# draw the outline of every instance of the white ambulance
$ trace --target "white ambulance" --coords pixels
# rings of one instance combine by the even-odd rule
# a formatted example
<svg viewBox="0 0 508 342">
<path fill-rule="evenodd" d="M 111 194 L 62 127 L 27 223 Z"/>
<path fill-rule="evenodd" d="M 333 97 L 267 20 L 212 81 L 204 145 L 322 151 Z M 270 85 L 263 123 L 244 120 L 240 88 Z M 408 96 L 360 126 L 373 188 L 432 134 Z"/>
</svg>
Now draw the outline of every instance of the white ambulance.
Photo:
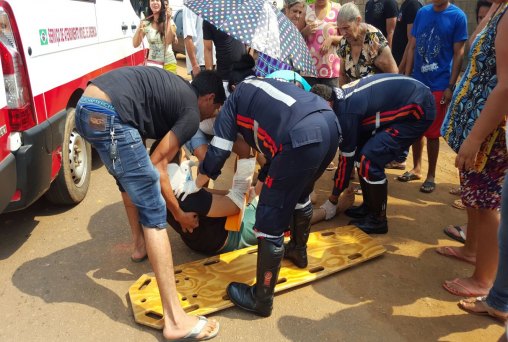
<svg viewBox="0 0 508 342">
<path fill-rule="evenodd" d="M 74 108 L 89 80 L 110 70 L 124 66 L 139 65 L 144 62 L 144 47 L 136 49 L 132 47 L 132 37 L 140 21 L 133 9 L 130 0 L 0 0 L 0 71 L 4 78 L 0 85 L 0 213 L 26 208 L 44 194 L 53 202 L 63 204 L 78 204 L 87 194 L 91 171 L 91 148 L 76 132 L 74 124 Z"/>
</svg>

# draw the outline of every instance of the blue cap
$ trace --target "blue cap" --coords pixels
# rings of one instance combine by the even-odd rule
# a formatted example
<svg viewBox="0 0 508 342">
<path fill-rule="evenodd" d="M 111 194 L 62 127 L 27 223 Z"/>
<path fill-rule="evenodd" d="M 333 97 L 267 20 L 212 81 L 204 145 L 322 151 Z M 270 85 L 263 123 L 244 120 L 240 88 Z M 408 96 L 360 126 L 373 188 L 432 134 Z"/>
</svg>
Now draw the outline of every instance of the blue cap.
<svg viewBox="0 0 508 342">
<path fill-rule="evenodd" d="M 295 72 L 291 70 L 278 70 L 266 76 L 266 78 L 267 78 L 277 79 L 289 82 L 296 82 L 296 81 L 302 84 L 304 90 L 306 91 L 310 91 L 311 87 L 309 84 L 302 76 Z"/>
</svg>

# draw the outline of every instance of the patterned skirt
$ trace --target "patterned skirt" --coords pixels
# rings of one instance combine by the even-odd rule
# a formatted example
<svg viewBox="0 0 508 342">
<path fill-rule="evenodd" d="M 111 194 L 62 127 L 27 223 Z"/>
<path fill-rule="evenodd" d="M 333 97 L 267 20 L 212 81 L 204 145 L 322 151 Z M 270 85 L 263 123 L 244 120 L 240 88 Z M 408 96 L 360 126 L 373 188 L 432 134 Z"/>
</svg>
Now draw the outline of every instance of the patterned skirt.
<svg viewBox="0 0 508 342">
<path fill-rule="evenodd" d="M 500 208 L 502 187 L 506 171 L 508 168 L 508 157 L 504 130 L 498 128 L 499 133 L 492 142 L 487 141 L 483 143 L 477 160 L 484 158 L 485 162 L 478 166 L 483 166 L 480 171 L 460 171 L 460 180 L 462 192 L 461 195 L 463 204 L 467 207 L 478 209 L 486 209 L 497 210 Z"/>
</svg>

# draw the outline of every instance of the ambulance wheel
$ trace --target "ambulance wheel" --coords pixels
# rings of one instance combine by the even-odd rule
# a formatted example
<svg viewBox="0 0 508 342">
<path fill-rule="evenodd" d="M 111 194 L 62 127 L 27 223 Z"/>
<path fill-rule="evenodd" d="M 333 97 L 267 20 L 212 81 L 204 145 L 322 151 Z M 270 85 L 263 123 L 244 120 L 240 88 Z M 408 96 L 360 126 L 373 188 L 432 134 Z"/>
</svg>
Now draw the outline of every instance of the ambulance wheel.
<svg viewBox="0 0 508 342">
<path fill-rule="evenodd" d="M 69 205 L 76 204 L 82 201 L 87 193 L 91 176 L 91 145 L 83 139 L 76 130 L 75 123 L 75 108 L 70 108 L 67 112 L 67 116 L 65 126 L 64 138 L 62 146 L 62 165 L 57 177 L 53 182 L 46 196 L 52 203 Z"/>
</svg>

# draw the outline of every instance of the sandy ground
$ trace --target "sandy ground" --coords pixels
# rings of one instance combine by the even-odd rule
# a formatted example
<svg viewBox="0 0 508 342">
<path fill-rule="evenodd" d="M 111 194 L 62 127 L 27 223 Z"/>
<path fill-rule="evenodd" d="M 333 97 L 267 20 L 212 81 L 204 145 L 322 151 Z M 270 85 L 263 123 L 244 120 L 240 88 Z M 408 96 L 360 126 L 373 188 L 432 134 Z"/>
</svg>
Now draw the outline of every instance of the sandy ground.
<svg viewBox="0 0 508 342">
<path fill-rule="evenodd" d="M 273 316 L 262 319 L 234 308 L 212 315 L 220 321 L 222 329 L 217 341 L 497 341 L 504 330 L 502 326 L 490 318 L 465 314 L 455 305 L 459 299 L 441 288 L 443 280 L 472 275 L 473 266 L 434 253 L 435 246 L 460 245 L 442 234 L 443 226 L 465 222 L 465 213 L 450 206 L 456 198 L 447 191 L 458 184 L 458 179 L 453 163 L 454 154 L 442 143 L 437 178 L 437 190 L 430 195 L 419 192 L 420 181 L 405 184 L 392 179 L 402 171 L 388 171 L 389 185 L 389 233 L 373 237 L 388 250 L 383 256 L 302 287 L 282 293 L 276 297 Z M 23 212 L 0 215 L 0 331 L 0 341 L 151 341 L 162 340 L 161 332 L 135 323 L 126 294 L 130 285 L 143 274 L 151 271 L 149 263 L 134 264 L 129 261 L 129 230 L 119 194 L 112 179 L 102 165 L 95 160 L 90 191 L 84 202 L 74 208 L 56 208 L 42 199 Z M 204 257 L 188 249 L 174 232 L 170 231 L 175 265 Z M 325 199 L 331 186 L 332 172 L 326 172 L 316 185 L 319 204 Z M 347 224 L 348 217 L 340 215 L 334 219 L 314 226 L 314 231 Z M 232 171 L 226 171 L 224 178 L 216 183 L 217 188 L 227 186 Z"/>
</svg>

